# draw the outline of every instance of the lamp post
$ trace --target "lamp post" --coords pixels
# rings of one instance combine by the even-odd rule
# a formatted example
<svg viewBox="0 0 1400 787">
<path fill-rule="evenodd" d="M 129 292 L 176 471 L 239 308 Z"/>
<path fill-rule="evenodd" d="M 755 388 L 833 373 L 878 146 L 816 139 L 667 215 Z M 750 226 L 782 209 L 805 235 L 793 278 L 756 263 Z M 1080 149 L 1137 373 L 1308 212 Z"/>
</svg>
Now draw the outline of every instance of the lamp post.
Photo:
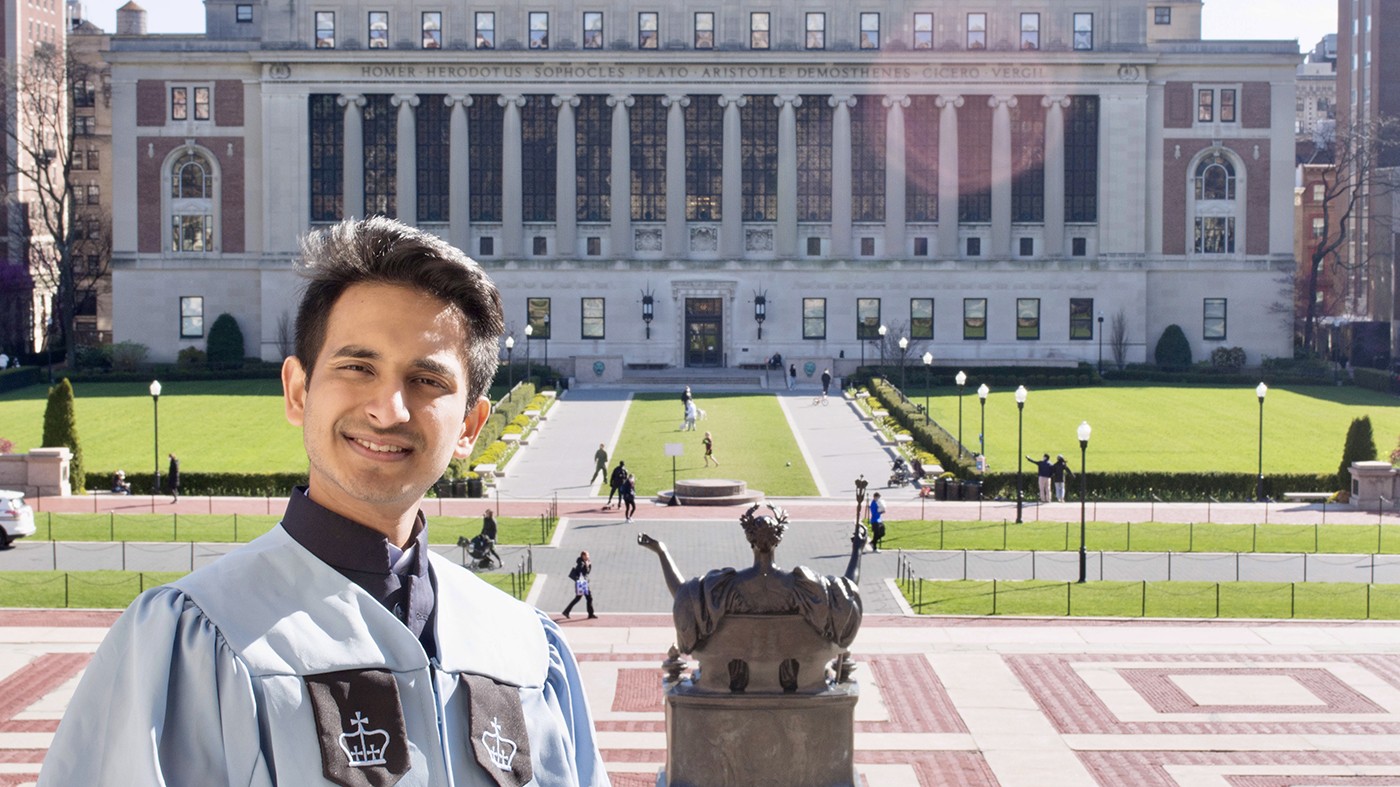
<svg viewBox="0 0 1400 787">
<path fill-rule="evenodd" d="M 989 387 L 984 382 L 977 390 L 981 407 L 981 420 L 979 434 L 979 454 L 985 458 L 985 409 L 986 401 L 990 391 Z"/>
<path fill-rule="evenodd" d="M 162 387 L 158 381 L 153 380 L 149 387 L 149 392 L 153 401 L 153 419 L 154 477 L 152 495 L 159 494 L 161 486 L 160 477 L 160 464 L 158 430 L 158 402 Z"/>
<path fill-rule="evenodd" d="M 925 408 L 926 424 L 931 423 L 931 417 L 929 407 L 929 398 L 931 386 L 931 365 L 933 358 L 931 352 L 927 351 L 922 355 L 922 360 L 925 366 Z"/>
<path fill-rule="evenodd" d="M 965 372 L 959 371 L 955 377 L 955 381 L 958 387 L 958 402 L 959 406 L 958 411 L 959 415 L 958 424 L 958 435 L 959 457 L 963 449 L 962 436 L 963 412 L 963 395 L 967 378 Z"/>
<path fill-rule="evenodd" d="M 526 377 L 527 381 L 532 380 L 532 367 L 530 358 L 531 354 L 531 338 L 533 334 L 533 326 L 527 322 L 524 328 L 524 333 L 526 338 L 527 352 Z"/>
<path fill-rule="evenodd" d="M 1101 376 L 1103 369 L 1103 327 L 1104 317 L 1101 311 L 1097 314 L 1098 340 L 1098 372 Z"/>
<path fill-rule="evenodd" d="M 1086 582 L 1087 565 L 1086 542 L 1086 498 L 1087 488 L 1086 459 L 1087 447 L 1091 434 L 1091 426 L 1084 420 L 1077 429 L 1077 435 L 1081 450 L 1080 496 L 1081 508 L 1081 526 L 1079 556 L 1079 568 L 1078 583 Z"/>
<path fill-rule="evenodd" d="M 881 374 L 886 373 L 884 368 L 886 363 L 884 340 L 888 329 L 883 323 L 877 327 L 877 333 L 879 337 L 879 343 L 881 362 Z"/>
<path fill-rule="evenodd" d="M 905 364 L 908 345 L 908 341 L 907 337 L 901 337 L 897 343 L 900 349 L 901 383 L 901 392 L 903 392 L 905 385 Z"/>
<path fill-rule="evenodd" d="M 754 300 L 754 318 L 757 323 L 757 336 L 758 340 L 762 340 L 762 330 L 763 324 L 766 318 L 766 292 L 764 293 L 755 293 Z"/>
<path fill-rule="evenodd" d="M 1017 508 L 1016 523 L 1022 523 L 1023 495 L 1023 469 L 1024 455 L 1022 446 L 1023 424 L 1023 412 L 1027 394 L 1026 388 L 1022 385 L 1015 390 L 1015 397 L 1018 409 L 1018 439 L 1017 460 L 1018 464 L 1017 477 Z"/>
<path fill-rule="evenodd" d="M 646 340 L 650 340 L 650 326 L 654 316 L 654 295 L 645 291 L 642 298 L 642 318 L 645 324 Z M 761 326 L 760 328 L 760 339 L 761 337 Z"/>
<path fill-rule="evenodd" d="M 1264 478 L 1262 470 L 1263 424 L 1263 414 L 1264 402 L 1267 391 L 1266 383 L 1260 382 L 1255 390 L 1259 404 L 1258 454 L 1258 471 L 1256 493 L 1256 500 L 1262 501 L 1264 497 Z"/>
<path fill-rule="evenodd" d="M 513 395 L 513 350 L 515 341 L 513 336 L 506 336 L 505 345 L 508 355 L 508 391 L 507 398 L 510 399 Z"/>
</svg>

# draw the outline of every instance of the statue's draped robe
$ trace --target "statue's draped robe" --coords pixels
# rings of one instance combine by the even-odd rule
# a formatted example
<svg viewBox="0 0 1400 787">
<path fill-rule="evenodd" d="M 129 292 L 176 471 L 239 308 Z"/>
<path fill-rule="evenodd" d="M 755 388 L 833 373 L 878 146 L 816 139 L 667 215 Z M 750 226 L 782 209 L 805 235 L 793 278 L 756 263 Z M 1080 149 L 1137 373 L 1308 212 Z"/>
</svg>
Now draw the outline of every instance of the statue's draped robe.
<svg viewBox="0 0 1400 787">
<path fill-rule="evenodd" d="M 849 646 L 858 632 L 862 617 L 862 607 L 857 585 L 845 577 L 821 576 L 807 568 L 801 566 L 775 577 L 779 582 L 756 593 L 744 584 L 740 571 L 733 568 L 718 569 L 683 583 L 675 594 L 673 612 L 678 647 L 682 652 L 691 653 L 715 631 L 726 614 L 800 614 L 823 638 L 844 648 Z"/>
</svg>

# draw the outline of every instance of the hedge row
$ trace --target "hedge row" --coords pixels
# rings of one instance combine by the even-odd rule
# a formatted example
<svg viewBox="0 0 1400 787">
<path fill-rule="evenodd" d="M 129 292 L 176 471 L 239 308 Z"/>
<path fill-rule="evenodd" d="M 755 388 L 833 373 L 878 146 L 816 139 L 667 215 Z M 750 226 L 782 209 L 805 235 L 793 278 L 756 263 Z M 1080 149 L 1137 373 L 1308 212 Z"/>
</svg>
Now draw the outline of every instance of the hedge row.
<svg viewBox="0 0 1400 787">
<path fill-rule="evenodd" d="M 901 396 L 897 388 L 880 378 L 874 378 L 869 385 L 870 390 L 897 423 L 909 432 L 915 443 L 920 449 L 935 456 L 944 470 L 966 478 L 974 477 L 972 463 L 962 456 L 956 439 L 952 437 L 934 421 L 930 423 L 914 404 Z"/>
<path fill-rule="evenodd" d="M 1396 376 L 1384 370 L 1373 369 L 1362 367 L 1355 367 L 1351 370 L 1354 384 L 1361 387 L 1385 393 L 1394 393 L 1397 387 Z"/>
<path fill-rule="evenodd" d="M 1102 381 L 1092 364 L 1081 363 L 1073 367 L 1007 366 L 980 366 L 970 367 L 932 366 L 925 370 L 921 362 L 910 362 L 903 370 L 905 381 L 912 387 L 922 387 L 926 381 L 935 388 L 955 387 L 954 379 L 960 370 L 967 374 L 966 392 L 971 395 L 983 383 L 993 388 L 1013 388 L 1019 384 L 1040 389 L 1051 387 L 1073 387 L 1099 385 Z M 900 366 L 887 364 L 883 367 L 873 364 L 859 368 L 850 381 L 863 385 L 882 376 L 886 379 L 898 379 L 901 373 Z"/>
<path fill-rule="evenodd" d="M 467 477 L 468 472 L 473 466 L 481 461 L 480 457 L 492 444 L 498 441 L 509 422 L 525 410 L 535 395 L 535 387 L 531 382 L 526 381 L 518 383 L 509 398 L 503 397 L 494 403 L 493 410 L 476 441 L 471 458 L 466 460 L 454 459 L 449 465 L 445 475 L 453 479 Z"/>
<path fill-rule="evenodd" d="M 217 473 L 182 471 L 180 492 L 184 495 L 199 496 L 282 497 L 288 496 L 294 486 L 308 484 L 307 473 Z M 150 494 L 152 490 L 152 473 L 136 472 L 128 470 L 125 476 L 135 494 Z M 87 476 L 87 489 L 105 491 L 110 489 L 114 470 L 92 471 Z M 161 472 L 162 493 L 166 493 L 166 474 Z"/>
<path fill-rule="evenodd" d="M 1166 502 L 1204 502 L 1211 498 L 1223 502 L 1239 502 L 1255 499 L 1257 476 L 1250 473 L 1096 472 L 1088 467 L 1087 490 L 1090 498 L 1104 500 L 1151 501 L 1153 497 Z M 1279 501 L 1286 492 L 1337 492 L 1337 479 L 1335 474 L 1292 473 L 1288 474 L 1266 474 L 1264 478 L 1264 495 Z M 1017 476 L 1015 472 L 992 472 L 983 477 L 983 495 L 987 498 L 1015 499 Z M 1023 498 L 1035 498 L 1037 487 L 1035 466 L 1027 463 L 1022 479 Z M 1068 499 L 1077 501 L 1080 481 L 1077 476 L 1068 481 L 1066 492 Z M 1071 461 L 1071 467 L 1077 474 L 1077 462 Z"/>
</svg>

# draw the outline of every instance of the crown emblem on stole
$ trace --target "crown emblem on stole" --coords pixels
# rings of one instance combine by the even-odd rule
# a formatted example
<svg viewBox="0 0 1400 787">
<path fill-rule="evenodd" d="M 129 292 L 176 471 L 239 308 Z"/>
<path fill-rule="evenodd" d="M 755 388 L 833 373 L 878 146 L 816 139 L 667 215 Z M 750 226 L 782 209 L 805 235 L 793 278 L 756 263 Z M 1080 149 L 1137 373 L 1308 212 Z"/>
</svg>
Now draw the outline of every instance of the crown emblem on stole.
<svg viewBox="0 0 1400 787">
<path fill-rule="evenodd" d="M 358 710 L 351 722 L 356 728 L 355 733 L 345 733 L 339 736 L 339 746 L 347 755 L 350 767 L 368 767 L 386 764 L 385 754 L 390 740 L 389 734 L 382 730 L 365 730 L 368 721 Z"/>
<path fill-rule="evenodd" d="M 501 727 L 497 718 L 493 716 L 492 729 L 482 733 L 481 740 L 493 764 L 501 770 L 509 770 L 518 749 L 517 743 L 500 735 Z"/>
</svg>

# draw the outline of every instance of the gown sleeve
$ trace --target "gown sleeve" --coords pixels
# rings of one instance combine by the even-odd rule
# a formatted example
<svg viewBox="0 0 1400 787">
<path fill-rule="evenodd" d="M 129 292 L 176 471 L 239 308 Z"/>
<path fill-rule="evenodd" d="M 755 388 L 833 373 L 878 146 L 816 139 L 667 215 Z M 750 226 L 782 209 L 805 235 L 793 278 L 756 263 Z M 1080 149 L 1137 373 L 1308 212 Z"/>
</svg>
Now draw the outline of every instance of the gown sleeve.
<svg viewBox="0 0 1400 787">
<path fill-rule="evenodd" d="M 576 660 L 556 623 L 540 613 L 549 649 L 549 666 L 545 689 L 546 699 L 560 716 L 560 722 L 568 741 L 572 742 L 572 761 L 577 783 L 580 787 L 609 787 L 610 783 L 594 734 L 594 728 L 582 681 Z"/>
<path fill-rule="evenodd" d="M 133 784 L 178 786 L 223 784 L 253 787 L 271 787 L 273 780 L 262 754 L 253 681 L 245 664 L 238 658 L 203 612 L 179 590 L 166 586 L 146 592 L 118 619 L 85 671 L 44 760 L 38 783 L 42 787 Z"/>
</svg>

